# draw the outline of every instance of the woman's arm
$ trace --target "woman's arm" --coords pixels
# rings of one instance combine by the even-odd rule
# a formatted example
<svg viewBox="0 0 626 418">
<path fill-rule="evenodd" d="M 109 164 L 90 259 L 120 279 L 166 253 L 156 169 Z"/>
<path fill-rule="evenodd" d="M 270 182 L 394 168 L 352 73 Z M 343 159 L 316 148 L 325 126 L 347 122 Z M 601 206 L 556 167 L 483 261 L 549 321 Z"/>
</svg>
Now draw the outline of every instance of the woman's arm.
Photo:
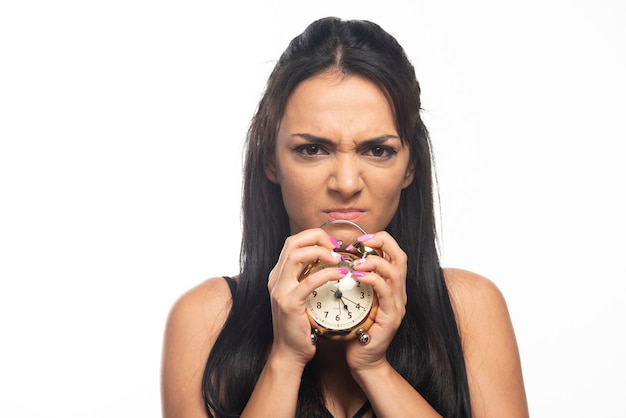
<svg viewBox="0 0 626 418">
<path fill-rule="evenodd" d="M 325 269 L 298 282 L 298 277 L 304 266 L 312 260 L 318 259 L 326 263 L 337 263 L 331 251 L 334 246 L 327 233 L 320 229 L 304 231 L 287 239 L 282 253 L 268 280 L 268 289 L 272 305 L 272 320 L 274 331 L 274 339 L 268 359 L 256 384 L 250 399 L 243 412 L 242 417 L 270 416 L 274 418 L 291 417 L 295 415 L 298 392 L 304 367 L 314 355 L 316 350 L 310 339 L 310 325 L 305 312 L 305 297 L 328 280 L 337 280 L 344 276 L 336 269 Z M 164 418 L 185 418 L 206 417 L 205 408 L 201 389 L 204 370 L 208 356 L 224 324 L 231 306 L 230 290 L 224 278 L 214 278 L 207 281 L 182 296 L 171 311 L 166 328 L 162 372 L 162 398 Z"/>
<path fill-rule="evenodd" d="M 516 340 L 507 307 L 502 295 L 495 285 L 484 277 L 463 270 L 446 270 L 445 274 L 460 331 L 468 376 L 472 406 L 473 418 L 501 417 L 508 418 L 525 418 L 529 416 Z M 378 417 L 436 417 L 440 416 L 417 391 L 396 372 L 386 360 L 372 363 L 372 367 L 363 367 L 353 370 L 353 376 L 365 392 Z"/>
<path fill-rule="evenodd" d="M 316 348 L 312 343 L 310 324 L 305 312 L 305 297 L 315 289 L 330 280 L 337 280 L 344 276 L 336 269 L 328 268 L 309 276 L 301 281 L 297 280 L 304 267 L 312 260 L 319 260 L 331 264 L 338 262 L 331 253 L 334 243 L 330 241 L 328 234 L 320 229 L 302 231 L 287 239 L 277 263 L 269 276 L 268 287 L 272 308 L 272 319 L 274 335 L 271 351 L 250 399 L 243 412 L 242 418 L 251 417 L 291 418 L 295 416 L 298 394 L 304 367 L 315 356 Z"/>
<path fill-rule="evenodd" d="M 277 418 L 282 417 L 294 417 L 295 415 L 298 393 L 300 386 L 303 369 L 297 362 L 291 362 L 279 355 L 274 355 L 270 354 L 248 403 L 241 416 L 242 418 L 271 417 Z"/>
<path fill-rule="evenodd" d="M 442 417 L 432 407 L 389 363 L 385 361 L 373 368 L 353 373 L 353 377 L 365 392 L 378 418 L 399 418 L 404 417 L 437 418 Z"/>
<path fill-rule="evenodd" d="M 384 257 L 369 257 L 355 269 L 367 272 L 360 281 L 373 285 L 378 296 L 379 306 L 375 322 L 368 332 L 371 338 L 369 343 L 363 346 L 358 342 L 353 342 L 348 345 L 346 358 L 353 377 L 366 394 L 378 418 L 419 417 L 441 417 L 424 398 L 393 368 L 387 360 L 386 352 L 392 339 L 396 332 L 405 313 L 405 306 L 407 302 L 406 289 L 406 270 L 407 256 L 387 232 L 374 234 L 372 239 L 365 241 L 366 245 L 381 249 Z"/>
</svg>

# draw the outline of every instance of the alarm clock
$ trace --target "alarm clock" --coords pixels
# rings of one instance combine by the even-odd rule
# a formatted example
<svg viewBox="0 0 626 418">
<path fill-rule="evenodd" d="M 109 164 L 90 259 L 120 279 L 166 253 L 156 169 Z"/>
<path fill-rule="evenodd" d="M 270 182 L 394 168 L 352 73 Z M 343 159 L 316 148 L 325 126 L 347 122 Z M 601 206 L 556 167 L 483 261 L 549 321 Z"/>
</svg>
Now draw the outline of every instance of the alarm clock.
<svg viewBox="0 0 626 418">
<path fill-rule="evenodd" d="M 318 271 L 327 268 L 333 268 L 344 269 L 346 273 L 344 277 L 338 280 L 330 281 L 317 288 L 307 296 L 305 303 L 306 311 L 312 330 L 311 336 L 313 344 L 317 342 L 317 338 L 321 337 L 333 340 L 349 340 L 358 338 L 361 343 L 365 344 L 369 342 L 368 330 L 374 322 L 378 306 L 377 296 L 372 286 L 360 282 L 354 274 L 353 263 L 357 260 L 373 255 L 381 255 L 379 250 L 366 246 L 355 239 L 346 246 L 346 240 L 339 241 L 340 247 L 334 250 L 340 255 L 342 260 L 336 264 L 323 263 L 319 260 L 309 263 L 303 270 L 299 278 L 301 280 Z M 326 228 L 332 225 L 341 224 L 350 226 L 358 232 L 358 236 L 367 234 L 364 230 L 355 223 L 344 220 L 334 220 L 322 225 L 321 228 Z"/>
</svg>

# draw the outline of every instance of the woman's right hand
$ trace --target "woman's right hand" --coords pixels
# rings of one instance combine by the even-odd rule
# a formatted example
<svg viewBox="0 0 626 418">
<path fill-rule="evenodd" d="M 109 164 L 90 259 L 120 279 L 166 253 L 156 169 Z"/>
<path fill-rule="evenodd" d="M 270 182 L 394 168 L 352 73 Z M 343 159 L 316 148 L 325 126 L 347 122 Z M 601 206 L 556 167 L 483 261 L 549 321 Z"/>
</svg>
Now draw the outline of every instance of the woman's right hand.
<svg viewBox="0 0 626 418">
<path fill-rule="evenodd" d="M 338 263 L 337 254 L 332 251 L 338 246 L 336 242 L 327 232 L 318 228 L 303 231 L 287 238 L 277 263 L 270 273 L 268 284 L 268 288 L 271 300 L 272 319 L 274 335 L 274 339 L 270 356 L 285 356 L 286 360 L 295 362 L 303 367 L 312 359 L 315 353 L 316 347 L 311 340 L 311 326 L 306 314 L 305 299 L 315 289 L 330 280 L 337 280 L 344 276 L 337 269 L 326 268 L 311 274 L 301 281 L 297 280 L 304 269 L 311 261 L 319 260 L 324 263 L 333 264 Z"/>
</svg>

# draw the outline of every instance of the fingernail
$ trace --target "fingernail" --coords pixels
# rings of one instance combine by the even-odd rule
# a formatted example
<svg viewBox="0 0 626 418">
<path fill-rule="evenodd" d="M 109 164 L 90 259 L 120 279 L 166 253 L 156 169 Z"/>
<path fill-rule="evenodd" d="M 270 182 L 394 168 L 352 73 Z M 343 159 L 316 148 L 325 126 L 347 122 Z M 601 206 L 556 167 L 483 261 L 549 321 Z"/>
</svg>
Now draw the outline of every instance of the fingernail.
<svg viewBox="0 0 626 418">
<path fill-rule="evenodd" d="M 331 256 L 337 260 L 341 262 L 345 261 L 345 258 L 340 254 L 334 251 L 331 251 Z"/>
<path fill-rule="evenodd" d="M 346 246 L 346 251 L 351 251 L 355 249 L 355 248 L 351 243 L 347 248 Z"/>
<path fill-rule="evenodd" d="M 352 276 L 357 277 L 364 277 L 366 273 L 361 271 L 353 271 L 352 274 Z"/>
<path fill-rule="evenodd" d="M 340 244 L 338 242 L 334 237 L 330 236 L 329 237 L 330 239 L 332 244 L 333 244 L 335 248 L 339 248 L 340 246 Z"/>
<path fill-rule="evenodd" d="M 361 236 L 360 236 L 356 239 L 360 242 L 364 242 L 369 240 L 373 238 L 375 236 L 372 234 L 366 234 Z"/>
<path fill-rule="evenodd" d="M 359 265 L 364 263 L 365 261 L 365 259 L 364 258 L 360 258 L 351 262 L 352 266 L 355 267 Z"/>
<path fill-rule="evenodd" d="M 339 273 L 345 275 L 347 275 L 350 271 L 346 268 L 338 268 Z"/>
</svg>

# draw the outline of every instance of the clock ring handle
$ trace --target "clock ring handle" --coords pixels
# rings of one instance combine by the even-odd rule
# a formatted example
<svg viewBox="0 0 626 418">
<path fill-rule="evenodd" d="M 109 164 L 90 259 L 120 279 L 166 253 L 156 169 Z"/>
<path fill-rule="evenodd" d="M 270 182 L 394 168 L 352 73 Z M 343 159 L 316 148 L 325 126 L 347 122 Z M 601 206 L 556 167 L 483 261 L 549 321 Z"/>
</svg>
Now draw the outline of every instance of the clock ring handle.
<svg viewBox="0 0 626 418">
<path fill-rule="evenodd" d="M 324 228 L 333 224 L 346 224 L 354 227 L 360 231 L 361 235 L 365 235 L 367 232 L 361 227 L 357 224 L 351 221 L 347 220 L 344 220 L 338 219 L 336 220 L 332 220 L 325 223 L 320 226 L 320 228 L 324 229 Z"/>
<path fill-rule="evenodd" d="M 354 241 L 351 246 L 355 249 L 350 251 L 360 256 L 377 255 L 381 254 L 379 250 L 368 247 L 358 241 Z M 319 227 L 323 229 L 334 224 L 343 224 L 351 226 L 358 230 L 360 233 L 360 235 L 366 235 L 367 233 L 363 228 L 354 222 L 347 220 L 338 219 L 336 220 L 332 220 L 325 223 Z M 342 243 L 342 250 L 345 250 L 345 243 Z M 356 250 L 359 253 L 355 253 Z"/>
</svg>

